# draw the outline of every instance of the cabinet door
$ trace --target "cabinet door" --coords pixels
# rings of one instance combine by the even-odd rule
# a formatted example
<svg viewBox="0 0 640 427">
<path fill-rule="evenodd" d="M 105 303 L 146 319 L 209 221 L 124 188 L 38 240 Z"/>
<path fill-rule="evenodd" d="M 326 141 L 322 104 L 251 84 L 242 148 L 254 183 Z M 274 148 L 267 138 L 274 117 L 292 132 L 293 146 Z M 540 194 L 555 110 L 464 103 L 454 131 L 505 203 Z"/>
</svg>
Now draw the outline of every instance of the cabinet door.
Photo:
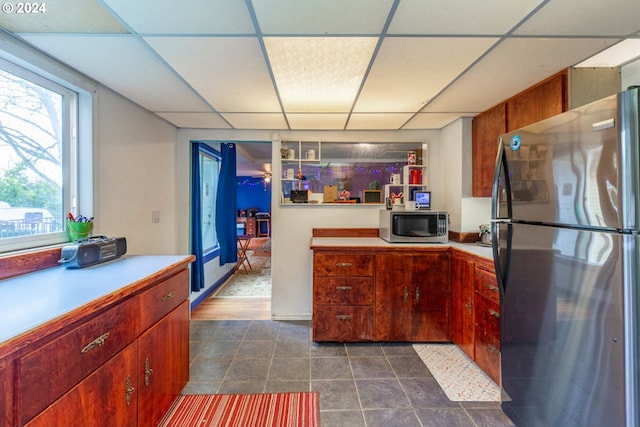
<svg viewBox="0 0 640 427">
<path fill-rule="evenodd" d="M 29 422 L 25 426 L 32 427 L 73 426 L 81 425 L 85 427 L 136 426 L 137 421 L 138 379 L 136 370 L 138 351 L 137 341 L 127 347 Z"/>
<path fill-rule="evenodd" d="M 498 146 L 498 137 L 502 134 L 506 132 L 506 104 L 502 103 L 480 114 L 473 119 L 472 126 L 472 174 L 473 178 L 472 193 L 474 197 L 491 197 L 492 184 L 494 175 L 496 157 Z"/>
<path fill-rule="evenodd" d="M 374 317 L 375 329 L 375 339 L 382 341 L 411 341 L 411 316 L 412 306 L 411 297 L 412 293 L 410 280 L 413 256 L 402 253 L 379 253 L 376 257 L 375 311 Z"/>
<path fill-rule="evenodd" d="M 459 346 L 472 360 L 474 357 L 474 306 L 473 302 L 474 298 L 474 272 L 475 264 L 469 258 L 453 254 L 451 260 L 452 303 L 452 336 L 453 342 Z"/>
<path fill-rule="evenodd" d="M 7 427 L 11 425 L 10 420 L 12 419 L 11 414 L 12 414 L 11 407 L 13 385 L 10 380 L 13 378 L 12 371 L 12 363 L 7 359 L 0 359 L 0 427 Z"/>
<path fill-rule="evenodd" d="M 561 113 L 567 109 L 568 102 L 567 91 L 567 76 L 565 72 L 562 72 L 542 83 L 518 95 L 507 102 L 507 133 Z"/>
<path fill-rule="evenodd" d="M 138 394 L 138 426 L 155 426 L 188 381 L 189 373 L 189 301 L 185 300 L 181 305 L 153 326 L 139 338 L 139 354 L 138 369 L 139 375 Z"/>
<path fill-rule="evenodd" d="M 439 342 L 451 340 L 450 326 L 451 312 L 450 256 L 447 251 L 442 253 L 414 255 L 411 257 L 410 280 L 412 302 L 411 321 L 411 341 L 426 341 Z"/>
</svg>

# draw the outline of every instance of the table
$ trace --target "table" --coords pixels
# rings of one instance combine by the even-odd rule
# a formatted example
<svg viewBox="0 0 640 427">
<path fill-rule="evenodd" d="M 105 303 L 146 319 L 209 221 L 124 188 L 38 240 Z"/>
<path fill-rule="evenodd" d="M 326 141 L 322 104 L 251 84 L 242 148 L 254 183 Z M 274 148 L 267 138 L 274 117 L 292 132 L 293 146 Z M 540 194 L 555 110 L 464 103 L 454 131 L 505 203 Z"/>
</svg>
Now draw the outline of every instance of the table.
<svg viewBox="0 0 640 427">
<path fill-rule="evenodd" d="M 237 248 L 238 258 L 237 263 L 235 268 L 237 272 L 242 266 L 244 269 L 246 273 L 252 268 L 246 253 L 251 240 L 254 236 L 251 234 L 245 234 L 237 236 L 237 242 L 238 250 Z"/>
</svg>

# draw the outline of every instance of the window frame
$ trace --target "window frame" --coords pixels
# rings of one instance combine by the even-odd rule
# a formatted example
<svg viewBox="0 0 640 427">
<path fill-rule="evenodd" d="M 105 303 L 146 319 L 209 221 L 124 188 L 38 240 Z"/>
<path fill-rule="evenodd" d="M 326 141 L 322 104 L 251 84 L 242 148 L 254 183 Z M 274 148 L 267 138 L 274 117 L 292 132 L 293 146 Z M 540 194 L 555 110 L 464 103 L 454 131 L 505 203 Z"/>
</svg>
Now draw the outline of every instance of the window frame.
<svg viewBox="0 0 640 427">
<path fill-rule="evenodd" d="M 212 159 L 216 162 L 218 176 L 216 180 L 216 184 L 219 180 L 219 176 L 221 165 L 221 155 L 219 151 L 205 144 L 199 144 L 199 161 L 202 162 L 202 157 L 206 157 Z M 216 239 L 213 246 L 205 247 L 202 248 L 203 254 L 203 259 L 205 263 L 219 256 L 220 250 L 219 240 L 217 238 L 217 232 L 216 235 Z M 216 229 L 216 216 L 215 214 L 218 202 L 217 195 L 217 191 L 214 199 L 213 212 L 214 210 L 213 219 L 213 228 Z M 201 185 L 203 172 L 202 163 L 201 164 L 200 172 L 201 176 Z M 202 224 L 199 223 L 200 233 L 202 233 Z M 202 187 L 201 189 L 201 198 L 202 196 Z M 201 206 L 202 204 L 202 198 L 201 200 Z"/>
<path fill-rule="evenodd" d="M 62 206 L 62 222 L 67 212 L 71 212 L 75 215 L 81 213 L 86 216 L 93 216 L 93 123 L 94 99 L 92 92 L 84 90 L 70 83 L 60 76 L 55 76 L 24 61 L 19 61 L 4 51 L 0 51 L 0 69 L 32 83 L 62 95 L 61 120 Z M 37 249 L 69 242 L 69 238 L 65 224 L 63 231 L 5 238 L 0 238 L 0 255 L 16 251 Z"/>
</svg>

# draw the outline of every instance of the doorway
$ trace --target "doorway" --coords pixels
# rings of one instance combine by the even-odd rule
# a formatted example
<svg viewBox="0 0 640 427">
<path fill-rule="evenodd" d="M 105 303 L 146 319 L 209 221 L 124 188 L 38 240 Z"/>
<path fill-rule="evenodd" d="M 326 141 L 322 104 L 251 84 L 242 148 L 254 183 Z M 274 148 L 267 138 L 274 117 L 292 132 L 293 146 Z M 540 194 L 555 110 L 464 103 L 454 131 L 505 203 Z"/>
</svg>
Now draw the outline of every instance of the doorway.
<svg viewBox="0 0 640 427">
<path fill-rule="evenodd" d="M 236 173 L 237 179 L 236 188 L 237 234 L 250 236 L 246 242 L 246 259 L 244 263 L 240 262 L 234 272 L 213 294 L 194 309 L 191 316 L 195 320 L 266 320 L 271 319 L 271 141 L 267 142 L 236 142 Z"/>
</svg>

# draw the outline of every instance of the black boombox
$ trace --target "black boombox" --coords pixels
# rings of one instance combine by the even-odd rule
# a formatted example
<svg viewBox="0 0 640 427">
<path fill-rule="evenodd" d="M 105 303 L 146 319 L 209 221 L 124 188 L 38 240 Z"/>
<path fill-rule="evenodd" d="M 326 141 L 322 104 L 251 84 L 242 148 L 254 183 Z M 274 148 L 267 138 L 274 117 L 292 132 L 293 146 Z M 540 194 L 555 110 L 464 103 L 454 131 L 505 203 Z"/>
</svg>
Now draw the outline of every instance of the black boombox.
<svg viewBox="0 0 640 427">
<path fill-rule="evenodd" d="M 72 244 L 63 246 L 59 263 L 68 268 L 79 268 L 91 266 L 97 264 L 118 258 L 126 253 L 126 238 L 122 237 L 114 238 L 108 238 L 105 236 L 95 236 L 84 239 L 77 240 Z"/>
</svg>

